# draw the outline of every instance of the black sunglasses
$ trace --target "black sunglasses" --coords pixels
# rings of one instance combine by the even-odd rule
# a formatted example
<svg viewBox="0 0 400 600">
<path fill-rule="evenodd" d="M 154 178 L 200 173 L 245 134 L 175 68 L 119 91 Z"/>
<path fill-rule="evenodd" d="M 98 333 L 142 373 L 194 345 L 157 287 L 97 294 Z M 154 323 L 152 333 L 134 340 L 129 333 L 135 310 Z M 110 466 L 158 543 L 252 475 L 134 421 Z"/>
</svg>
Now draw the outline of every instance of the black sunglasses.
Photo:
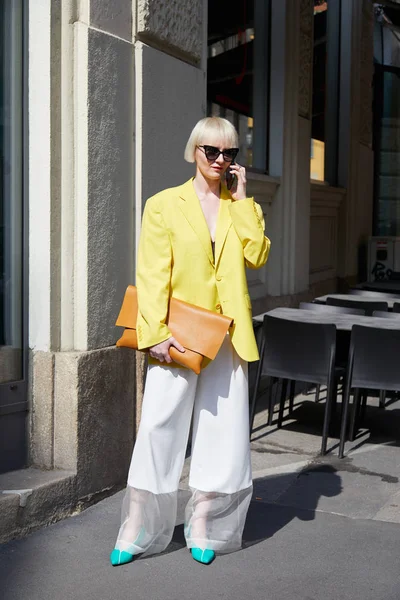
<svg viewBox="0 0 400 600">
<path fill-rule="evenodd" d="M 199 145 L 198 147 L 203 149 L 206 156 L 207 160 L 214 161 L 222 154 L 224 161 L 229 162 L 233 162 L 239 152 L 239 148 L 233 148 L 225 149 L 221 151 L 216 147 L 208 145 Z"/>
</svg>

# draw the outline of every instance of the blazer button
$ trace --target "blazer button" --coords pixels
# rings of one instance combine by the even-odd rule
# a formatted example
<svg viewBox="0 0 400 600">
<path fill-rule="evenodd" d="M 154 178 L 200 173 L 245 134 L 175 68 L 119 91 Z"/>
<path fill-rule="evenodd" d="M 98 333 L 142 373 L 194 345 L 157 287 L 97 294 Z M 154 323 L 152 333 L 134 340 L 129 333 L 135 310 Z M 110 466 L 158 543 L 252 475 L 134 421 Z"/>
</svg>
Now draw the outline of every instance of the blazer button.
<svg viewBox="0 0 400 600">
<path fill-rule="evenodd" d="M 219 275 L 217 275 L 216 278 L 217 281 L 221 281 L 222 279 L 223 278 Z"/>
<path fill-rule="evenodd" d="M 216 310 L 220 311 L 221 309 L 221 304 L 218 303 L 216 306 Z"/>
</svg>

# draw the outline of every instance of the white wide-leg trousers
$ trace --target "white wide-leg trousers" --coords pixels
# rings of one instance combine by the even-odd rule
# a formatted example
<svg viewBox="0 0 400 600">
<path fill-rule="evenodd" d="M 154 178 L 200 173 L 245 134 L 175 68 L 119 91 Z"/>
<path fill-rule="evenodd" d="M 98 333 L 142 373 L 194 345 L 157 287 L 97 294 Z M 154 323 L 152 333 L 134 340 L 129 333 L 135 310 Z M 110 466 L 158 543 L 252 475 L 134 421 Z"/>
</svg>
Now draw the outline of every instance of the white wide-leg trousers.
<svg viewBox="0 0 400 600">
<path fill-rule="evenodd" d="M 128 484 L 122 510 L 122 522 L 115 548 L 135 554 L 142 553 L 151 554 L 163 551 L 171 540 L 176 520 L 178 487 L 186 452 L 191 420 L 193 415 L 192 447 L 189 483 L 192 493 L 185 515 L 185 535 L 188 547 L 208 548 L 220 552 L 230 552 L 240 548 L 246 516 L 252 493 L 252 483 L 249 438 L 249 419 L 247 363 L 238 356 L 227 336 L 215 360 L 198 376 L 187 369 L 153 365 L 148 367 L 141 421 L 128 476 Z"/>
</svg>

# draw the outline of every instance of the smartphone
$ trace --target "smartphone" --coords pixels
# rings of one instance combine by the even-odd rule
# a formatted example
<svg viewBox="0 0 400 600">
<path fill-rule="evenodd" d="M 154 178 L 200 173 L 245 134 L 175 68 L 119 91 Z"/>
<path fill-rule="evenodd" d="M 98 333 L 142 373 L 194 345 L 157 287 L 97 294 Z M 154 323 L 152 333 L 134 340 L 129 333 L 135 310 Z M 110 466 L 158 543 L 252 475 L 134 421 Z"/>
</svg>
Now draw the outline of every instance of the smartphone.
<svg viewBox="0 0 400 600">
<path fill-rule="evenodd" d="M 225 173 L 226 183 L 226 185 L 229 191 L 231 189 L 236 179 L 236 177 L 235 175 L 230 173 L 230 168 L 234 163 L 234 161 L 232 161 L 229 166 Z"/>
</svg>

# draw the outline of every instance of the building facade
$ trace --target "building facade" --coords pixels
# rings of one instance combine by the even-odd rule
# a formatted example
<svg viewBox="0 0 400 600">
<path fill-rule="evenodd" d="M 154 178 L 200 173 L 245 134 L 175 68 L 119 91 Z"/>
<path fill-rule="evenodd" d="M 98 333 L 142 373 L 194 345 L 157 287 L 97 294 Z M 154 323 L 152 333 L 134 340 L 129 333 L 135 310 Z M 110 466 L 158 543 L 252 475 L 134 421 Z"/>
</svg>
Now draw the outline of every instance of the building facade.
<svg viewBox="0 0 400 600">
<path fill-rule="evenodd" d="M 183 161 L 184 146 L 195 122 L 207 114 L 221 114 L 232 120 L 241 132 L 241 161 L 248 166 L 248 190 L 262 206 L 272 247 L 267 267 L 248 274 L 254 314 L 279 305 L 291 305 L 357 282 L 360 249 L 372 232 L 374 155 L 372 146 L 373 4 L 367 0 L 234 0 L 228 11 L 207 0 L 28 0 L 4 0 L 1 80 L 3 273 L 2 287 L 3 338 L 0 356 L 4 375 L 0 385 L 0 443 L 4 516 L 0 529 L 0 540 L 61 517 L 124 486 L 138 421 L 144 368 L 143 356 L 114 347 L 119 333 L 114 324 L 126 285 L 134 281 L 136 249 L 145 199 L 162 189 L 181 183 L 193 175 L 193 166 Z"/>
</svg>

